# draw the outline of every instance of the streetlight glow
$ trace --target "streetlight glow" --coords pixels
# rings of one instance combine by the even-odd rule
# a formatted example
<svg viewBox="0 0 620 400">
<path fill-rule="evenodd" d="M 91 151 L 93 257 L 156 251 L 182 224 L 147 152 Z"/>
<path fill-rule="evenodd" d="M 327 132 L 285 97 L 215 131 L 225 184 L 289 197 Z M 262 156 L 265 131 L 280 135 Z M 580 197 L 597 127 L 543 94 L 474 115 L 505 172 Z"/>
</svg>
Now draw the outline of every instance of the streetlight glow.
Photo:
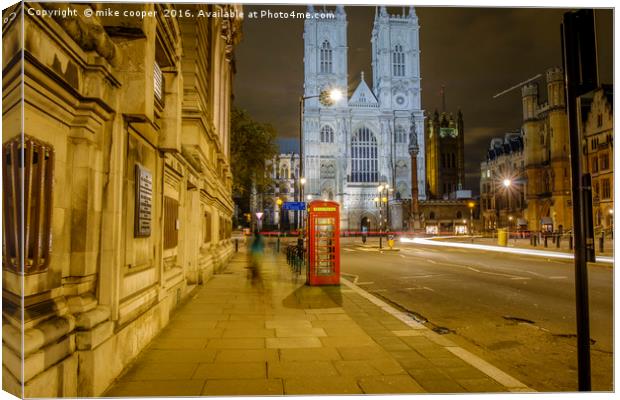
<svg viewBox="0 0 620 400">
<path fill-rule="evenodd" d="M 307 200 L 312 200 L 312 195 L 308 194 L 307 196 Z"/>
<path fill-rule="evenodd" d="M 504 179 L 503 181 L 503 185 L 507 188 L 511 186 L 511 180 L 509 179 Z"/>
<path fill-rule="evenodd" d="M 304 185 L 306 182 L 306 180 L 303 176 L 300 180 L 301 185 Z"/>
<path fill-rule="evenodd" d="M 342 91 L 341 91 L 338 89 L 331 89 L 329 93 L 330 100 L 333 102 L 338 102 L 343 96 Z"/>
</svg>

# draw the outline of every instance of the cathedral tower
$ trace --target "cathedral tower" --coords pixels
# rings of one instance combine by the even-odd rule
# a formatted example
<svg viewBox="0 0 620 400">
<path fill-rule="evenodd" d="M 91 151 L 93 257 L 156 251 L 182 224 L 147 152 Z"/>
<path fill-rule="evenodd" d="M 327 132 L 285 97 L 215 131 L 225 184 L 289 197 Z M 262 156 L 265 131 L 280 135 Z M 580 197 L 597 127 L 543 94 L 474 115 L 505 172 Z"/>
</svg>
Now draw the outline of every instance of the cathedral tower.
<svg viewBox="0 0 620 400">
<path fill-rule="evenodd" d="M 341 228 L 358 231 L 364 228 L 374 230 L 386 228 L 386 214 L 391 216 L 389 223 L 391 229 L 402 229 L 403 221 L 408 220 L 403 213 L 404 200 L 412 198 L 411 159 L 408 149 L 410 131 L 415 133 L 419 147 L 417 162 L 418 199 L 425 200 L 425 193 L 423 115 L 420 98 L 420 73 L 418 31 L 418 20 L 413 6 L 399 15 L 390 15 L 385 7 L 377 8 L 372 35 L 372 84 L 366 83 L 364 71 L 355 71 L 357 84 L 350 88 L 347 70 L 347 19 L 343 6 L 323 10 L 334 14 L 334 18 L 306 19 L 304 30 L 304 73 L 303 118 L 302 122 L 304 177 L 307 181 L 303 192 L 311 197 L 338 201 L 342 205 Z M 318 97 L 324 90 L 338 89 L 347 96 L 333 104 L 321 104 Z M 376 204 L 377 190 L 380 185 L 389 187 L 389 205 Z M 310 6 L 309 12 L 314 13 L 314 7 Z"/>
</svg>

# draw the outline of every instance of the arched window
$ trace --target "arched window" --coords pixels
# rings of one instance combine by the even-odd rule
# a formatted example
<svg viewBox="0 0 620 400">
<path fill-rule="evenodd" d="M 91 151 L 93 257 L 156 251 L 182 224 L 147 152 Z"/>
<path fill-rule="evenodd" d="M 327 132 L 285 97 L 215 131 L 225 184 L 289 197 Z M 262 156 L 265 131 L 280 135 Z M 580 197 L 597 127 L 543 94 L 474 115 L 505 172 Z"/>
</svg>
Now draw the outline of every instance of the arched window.
<svg viewBox="0 0 620 400">
<path fill-rule="evenodd" d="M 351 140 L 351 160 L 352 164 L 351 171 L 351 182 L 378 182 L 378 155 L 376 138 L 368 128 L 362 127 L 354 134 Z"/>
<path fill-rule="evenodd" d="M 289 172 L 287 167 L 285 166 L 281 168 L 280 177 L 282 179 L 289 179 Z"/>
<path fill-rule="evenodd" d="M 461 211 L 457 211 L 456 215 L 456 219 L 461 219 L 462 217 L 462 213 Z"/>
<path fill-rule="evenodd" d="M 406 141 L 406 136 L 405 129 L 401 126 L 397 126 L 395 130 L 395 142 L 398 143 L 405 143 Z"/>
<path fill-rule="evenodd" d="M 321 143 L 333 143 L 334 141 L 334 132 L 332 128 L 328 125 L 326 125 L 321 128 L 320 135 L 320 139 Z"/>
<path fill-rule="evenodd" d="M 320 51 L 320 73 L 332 73 L 332 51 L 329 41 L 325 40 L 322 45 Z"/>
<path fill-rule="evenodd" d="M 392 56 L 393 66 L 393 75 L 397 77 L 401 77 L 405 75 L 405 55 L 401 45 L 396 45 L 393 52 Z"/>
</svg>

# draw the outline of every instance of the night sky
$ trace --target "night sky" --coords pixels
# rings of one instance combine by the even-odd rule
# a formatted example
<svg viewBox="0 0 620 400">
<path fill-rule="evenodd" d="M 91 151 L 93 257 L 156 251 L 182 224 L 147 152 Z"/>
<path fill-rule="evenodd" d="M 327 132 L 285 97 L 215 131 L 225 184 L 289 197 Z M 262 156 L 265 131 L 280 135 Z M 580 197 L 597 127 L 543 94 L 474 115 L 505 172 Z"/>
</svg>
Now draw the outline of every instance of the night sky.
<svg viewBox="0 0 620 400">
<path fill-rule="evenodd" d="M 541 102 L 545 100 L 544 71 L 551 66 L 561 66 L 560 23 L 565 9 L 417 7 L 416 11 L 419 18 L 420 36 L 422 92 L 422 109 L 429 111 L 441 110 L 441 86 L 445 86 L 447 112 L 455 112 L 460 108 L 464 114 L 465 134 L 466 188 L 478 193 L 480 164 L 493 137 L 503 137 L 504 133 L 520 128 L 522 112 L 520 90 L 515 90 L 496 99 L 491 96 L 540 73 L 544 75 L 539 81 Z M 237 72 L 234 85 L 235 105 L 247 110 L 257 120 L 270 123 L 277 129 L 281 151 L 298 151 L 298 99 L 303 89 L 303 20 L 287 19 L 246 19 L 243 25 L 243 38 L 236 50 Z M 346 6 L 348 28 L 349 96 L 358 84 L 361 71 L 365 71 L 365 80 L 372 87 L 370 40 L 375 7 L 363 6 Z M 602 83 L 612 83 L 613 69 L 613 15 L 611 10 L 596 10 L 599 59 L 599 75 Z M 264 10 L 281 11 L 306 10 L 306 6 L 244 6 L 244 12 Z M 402 12 L 402 8 L 389 6 L 388 11 L 393 14 Z"/>
</svg>

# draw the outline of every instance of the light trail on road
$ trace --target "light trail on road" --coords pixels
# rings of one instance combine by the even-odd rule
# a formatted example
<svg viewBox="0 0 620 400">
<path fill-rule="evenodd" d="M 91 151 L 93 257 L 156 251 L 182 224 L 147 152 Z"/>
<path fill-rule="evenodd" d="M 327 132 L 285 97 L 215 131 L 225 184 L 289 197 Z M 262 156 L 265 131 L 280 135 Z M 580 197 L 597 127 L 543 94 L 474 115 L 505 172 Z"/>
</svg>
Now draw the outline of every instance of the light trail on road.
<svg viewBox="0 0 620 400">
<path fill-rule="evenodd" d="M 542 257 L 565 259 L 574 259 L 574 255 L 569 253 L 556 252 L 506 247 L 452 242 L 439 241 L 431 239 L 417 238 L 412 239 L 406 238 L 401 238 L 400 241 L 404 243 L 413 243 L 425 245 L 444 247 L 463 248 L 514 254 L 518 254 Z M 600 256 L 596 256 L 596 262 L 609 263 L 613 264 L 614 260 L 613 257 Z"/>
</svg>

